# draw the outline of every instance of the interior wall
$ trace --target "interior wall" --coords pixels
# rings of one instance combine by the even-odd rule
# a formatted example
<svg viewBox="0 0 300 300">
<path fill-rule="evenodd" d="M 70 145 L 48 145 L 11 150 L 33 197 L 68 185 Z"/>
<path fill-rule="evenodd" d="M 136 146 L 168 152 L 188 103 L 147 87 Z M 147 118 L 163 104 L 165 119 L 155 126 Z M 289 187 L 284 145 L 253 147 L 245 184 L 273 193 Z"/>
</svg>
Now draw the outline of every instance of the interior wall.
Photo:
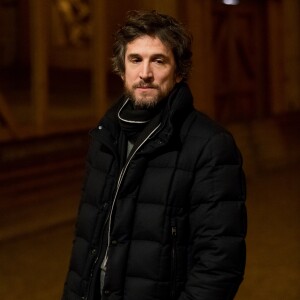
<svg viewBox="0 0 300 300">
<path fill-rule="evenodd" d="M 218 118 L 217 110 L 220 104 L 214 102 L 216 77 L 214 68 L 216 61 L 213 51 L 213 16 L 214 6 L 220 0 L 187 0 L 183 2 L 179 0 L 153 1 L 144 0 L 120 1 L 101 1 L 91 0 L 91 3 L 97 4 L 98 9 L 90 11 L 95 19 L 95 32 L 87 46 L 73 47 L 52 43 L 53 32 L 57 33 L 58 15 L 55 22 L 50 21 L 48 55 L 43 54 L 31 43 L 30 32 L 34 35 L 29 25 L 33 17 L 29 4 L 34 0 L 5 1 L 9 7 L 1 3 L 1 15 L 6 15 L 1 20 L 2 24 L 1 29 L 2 47 L 2 65 L 7 64 L 17 68 L 17 72 L 13 73 L 8 77 L 1 79 L 1 83 L 6 82 L 11 90 L 1 91 L 7 108 L 18 104 L 22 101 L 27 104 L 40 105 L 43 97 L 37 97 L 33 102 L 31 94 L 34 83 L 39 87 L 39 82 L 34 82 L 34 78 L 40 78 L 39 74 L 30 75 L 29 71 L 34 60 L 38 55 L 45 58 L 40 67 L 45 64 L 47 69 L 57 69 L 67 71 L 69 75 L 67 79 L 72 83 L 72 76 L 77 77 L 75 71 L 84 71 L 86 76 L 91 78 L 91 82 L 86 81 L 86 93 L 78 103 L 85 107 L 85 113 L 96 118 L 105 112 L 108 107 L 118 96 L 122 91 L 122 81 L 111 72 L 110 59 L 114 32 L 119 24 L 123 22 L 127 10 L 136 9 L 154 9 L 174 16 L 187 25 L 194 38 L 193 49 L 193 63 L 192 75 L 189 82 L 194 94 L 196 108 L 203 111 L 213 117 Z M 247 110 L 255 109 L 255 113 L 249 119 L 262 118 L 280 114 L 299 111 L 300 103 L 300 48 L 300 41 L 299 24 L 300 2 L 296 0 L 265 0 L 257 2 L 257 6 L 265 3 L 265 11 L 259 17 L 261 21 L 266 24 L 266 31 L 261 34 L 263 47 L 265 52 L 263 59 L 259 59 L 256 64 L 261 66 L 265 64 L 263 73 L 258 70 L 258 84 L 257 88 L 260 95 L 254 106 L 248 106 Z M 64 97 L 67 89 L 62 80 L 60 90 L 55 90 L 55 98 L 58 105 L 66 105 L 65 109 L 72 110 L 74 106 L 67 106 L 67 101 L 61 101 Z M 21 107 L 11 108 L 11 116 L 17 111 L 15 118 L 18 122 L 26 116 L 26 120 L 32 116 L 32 110 L 28 113 L 27 108 L 25 113 L 21 111 Z M 47 115 L 52 113 L 52 98 L 44 109 Z M 51 1 L 52 8 L 49 14 L 53 13 L 53 0 L 44 1 L 41 5 L 48 5 Z M 74 79 L 74 85 L 85 85 L 81 80 Z M 251 34 L 243 34 L 243 38 L 248 38 L 251 42 Z M 39 123 L 46 122 L 47 116 L 40 118 Z M 250 3 L 256 5 L 254 1 L 244 0 L 243 3 Z M 235 56 L 227 61 L 233 63 Z M 228 122 L 233 121 L 228 113 Z M 50 73 L 50 94 L 52 85 Z M 41 26 L 36 26 L 37 33 Z M 26 72 L 20 71 L 25 66 Z M 15 97 L 17 91 L 21 94 Z M 65 130 L 63 125 L 60 130 Z M 57 128 L 59 123 L 54 124 Z"/>
</svg>

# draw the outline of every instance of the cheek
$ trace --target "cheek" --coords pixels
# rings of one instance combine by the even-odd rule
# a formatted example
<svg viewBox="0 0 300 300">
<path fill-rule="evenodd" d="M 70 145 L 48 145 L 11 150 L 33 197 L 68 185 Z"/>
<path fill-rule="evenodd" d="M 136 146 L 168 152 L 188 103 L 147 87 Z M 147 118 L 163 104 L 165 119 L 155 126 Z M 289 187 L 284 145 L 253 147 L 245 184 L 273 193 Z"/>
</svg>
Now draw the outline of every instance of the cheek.
<svg viewBox="0 0 300 300">
<path fill-rule="evenodd" d="M 165 87 L 166 85 L 166 89 L 167 88 L 173 87 L 176 83 L 176 78 L 173 76 L 169 76 L 165 78 L 164 78 L 162 82 Z"/>
<path fill-rule="evenodd" d="M 137 76 L 138 78 L 138 74 L 137 70 L 132 70 L 125 72 L 125 73 L 124 77 L 126 81 L 131 81 L 136 80 Z"/>
<path fill-rule="evenodd" d="M 176 83 L 177 81 L 177 77 L 174 70 L 173 69 L 171 70 L 166 71 L 168 72 L 162 73 L 161 72 L 161 76 L 159 76 L 161 82 L 166 84 L 168 85 L 172 85 Z"/>
<path fill-rule="evenodd" d="M 174 81 L 173 78 L 174 77 L 169 74 L 163 74 L 160 76 L 159 77 L 160 82 L 168 84 Z"/>
</svg>

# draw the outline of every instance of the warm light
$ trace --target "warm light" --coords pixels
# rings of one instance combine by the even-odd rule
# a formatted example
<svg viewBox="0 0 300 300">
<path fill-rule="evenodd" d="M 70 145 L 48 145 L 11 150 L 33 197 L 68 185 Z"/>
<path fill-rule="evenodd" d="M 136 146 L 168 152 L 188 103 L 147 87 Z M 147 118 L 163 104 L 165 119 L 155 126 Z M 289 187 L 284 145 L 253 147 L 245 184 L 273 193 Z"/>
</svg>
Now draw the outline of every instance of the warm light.
<svg viewBox="0 0 300 300">
<path fill-rule="evenodd" d="M 223 0 L 223 4 L 230 5 L 238 5 L 239 4 L 239 0 Z"/>
</svg>

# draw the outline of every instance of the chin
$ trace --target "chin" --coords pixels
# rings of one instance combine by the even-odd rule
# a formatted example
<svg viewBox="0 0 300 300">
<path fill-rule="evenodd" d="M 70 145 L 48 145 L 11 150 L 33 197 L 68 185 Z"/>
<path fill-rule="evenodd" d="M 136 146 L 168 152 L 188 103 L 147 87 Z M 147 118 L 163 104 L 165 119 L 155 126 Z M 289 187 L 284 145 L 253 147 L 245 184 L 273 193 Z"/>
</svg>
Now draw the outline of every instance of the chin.
<svg viewBox="0 0 300 300">
<path fill-rule="evenodd" d="M 133 102 L 134 102 L 134 106 L 137 108 L 142 109 L 147 109 L 155 107 L 159 101 L 158 101 L 155 99 L 152 100 L 148 99 L 134 99 Z"/>
</svg>

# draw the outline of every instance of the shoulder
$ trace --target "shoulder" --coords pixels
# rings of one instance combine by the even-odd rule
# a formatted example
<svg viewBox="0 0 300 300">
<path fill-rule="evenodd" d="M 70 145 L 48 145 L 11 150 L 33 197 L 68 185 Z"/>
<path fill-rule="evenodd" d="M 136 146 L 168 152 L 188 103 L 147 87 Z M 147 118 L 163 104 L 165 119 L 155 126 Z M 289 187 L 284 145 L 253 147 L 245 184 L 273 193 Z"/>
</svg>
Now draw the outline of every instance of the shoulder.
<svg viewBox="0 0 300 300">
<path fill-rule="evenodd" d="M 215 121 L 207 115 L 201 112 L 194 109 L 191 112 L 188 116 L 183 124 L 182 128 L 182 132 L 187 135 L 191 135 L 196 137 L 200 137 L 204 139 L 209 139 L 214 136 L 222 133 L 231 135 L 230 134 L 224 127 Z"/>
<path fill-rule="evenodd" d="M 234 138 L 230 132 L 224 127 L 205 114 L 196 110 L 193 110 L 186 119 L 182 127 L 181 133 L 183 139 L 195 148 L 202 149 L 200 152 L 209 156 L 218 157 L 230 160 L 240 160 L 240 152 L 236 145 Z"/>
</svg>

